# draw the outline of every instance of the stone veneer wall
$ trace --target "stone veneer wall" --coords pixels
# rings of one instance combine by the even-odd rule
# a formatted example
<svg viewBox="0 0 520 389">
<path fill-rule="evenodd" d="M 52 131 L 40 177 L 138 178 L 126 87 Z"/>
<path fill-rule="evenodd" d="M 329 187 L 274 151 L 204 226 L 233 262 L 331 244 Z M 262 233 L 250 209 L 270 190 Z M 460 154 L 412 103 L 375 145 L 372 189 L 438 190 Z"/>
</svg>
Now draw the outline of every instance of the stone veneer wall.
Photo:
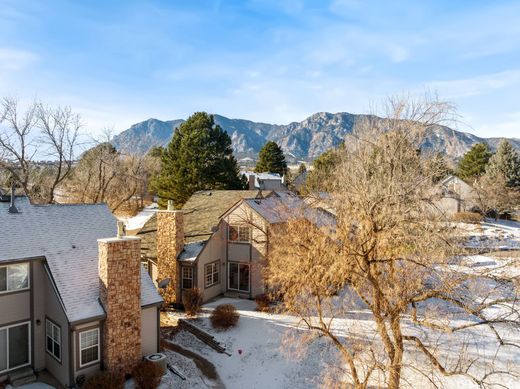
<svg viewBox="0 0 520 389">
<path fill-rule="evenodd" d="M 106 312 L 106 319 L 103 331 L 103 357 L 104 365 L 107 370 L 127 374 L 131 373 L 132 369 L 141 359 L 141 288 L 140 239 L 135 237 L 124 237 L 120 238 L 102 239 L 98 240 L 99 256 L 100 300 Z"/>
<path fill-rule="evenodd" d="M 157 212 L 157 252 L 158 274 L 159 280 L 163 280 L 168 277 L 171 280 L 167 288 L 159 291 L 164 299 L 166 304 L 176 303 L 180 303 L 180 274 L 178 274 L 178 269 L 177 258 L 183 249 L 184 245 L 184 221 L 182 211 L 177 210 L 175 211 L 166 210 Z"/>
</svg>

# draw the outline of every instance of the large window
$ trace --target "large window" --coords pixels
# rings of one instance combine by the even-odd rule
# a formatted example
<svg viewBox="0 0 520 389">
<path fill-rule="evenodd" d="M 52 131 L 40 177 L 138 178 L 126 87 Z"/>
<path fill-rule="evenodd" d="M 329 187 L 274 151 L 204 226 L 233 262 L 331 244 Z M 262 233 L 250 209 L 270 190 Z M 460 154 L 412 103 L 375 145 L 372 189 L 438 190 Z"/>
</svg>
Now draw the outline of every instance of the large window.
<svg viewBox="0 0 520 389">
<path fill-rule="evenodd" d="M 57 325 L 48 319 L 46 319 L 46 351 L 59 361 L 61 361 L 61 328 Z"/>
<path fill-rule="evenodd" d="M 242 263 L 230 262 L 228 265 L 228 289 L 235 290 L 243 292 L 249 292 L 250 280 L 250 271 L 249 264 Z"/>
<path fill-rule="evenodd" d="M 189 289 L 193 288 L 193 268 L 191 267 L 182 267 L 182 288 L 185 289 Z"/>
<path fill-rule="evenodd" d="M 210 287 L 218 283 L 219 283 L 220 279 L 219 275 L 220 271 L 220 261 L 217 261 L 212 263 L 206 264 L 205 269 L 205 288 Z"/>
<path fill-rule="evenodd" d="M 30 363 L 30 326 L 29 321 L 25 323 L 17 324 L 0 328 L 0 373 L 17 368 L 29 365 Z"/>
<path fill-rule="evenodd" d="M 0 266 L 0 293 L 4 293 L 9 292 L 27 289 L 29 288 L 29 263 L 21 263 L 19 264 L 13 264 L 5 266 Z"/>
<path fill-rule="evenodd" d="M 229 241 L 238 242 L 250 242 L 251 234 L 251 228 L 250 226 L 242 225 L 229 225 L 228 233 L 228 237 Z"/>
<path fill-rule="evenodd" d="M 85 366 L 99 361 L 99 328 L 94 329 L 85 331 L 79 333 L 80 353 L 80 368 Z"/>
</svg>

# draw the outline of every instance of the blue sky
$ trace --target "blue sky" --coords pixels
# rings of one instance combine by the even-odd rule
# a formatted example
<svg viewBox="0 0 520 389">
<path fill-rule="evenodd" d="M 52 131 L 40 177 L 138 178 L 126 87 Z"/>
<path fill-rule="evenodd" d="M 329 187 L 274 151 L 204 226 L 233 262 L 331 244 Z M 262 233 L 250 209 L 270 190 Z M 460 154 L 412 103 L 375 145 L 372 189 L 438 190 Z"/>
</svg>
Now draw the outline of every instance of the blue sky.
<svg viewBox="0 0 520 389">
<path fill-rule="evenodd" d="M 420 94 L 427 90 L 436 91 L 441 98 L 455 103 L 462 118 L 457 128 L 483 136 L 520 136 L 520 1 L 358 1 L 354 0 L 314 1 L 293 0 L 207 1 L 42 1 L 0 0 L 0 96 L 15 96 L 26 102 L 36 97 L 53 104 L 69 105 L 82 116 L 87 128 L 95 132 L 108 127 L 119 133 L 134 123 L 153 117 L 163 120 L 188 117 L 192 112 L 202 110 L 227 116 L 281 124 L 301 120 L 318 111 L 363 113 L 386 96 L 401 93 Z"/>
</svg>

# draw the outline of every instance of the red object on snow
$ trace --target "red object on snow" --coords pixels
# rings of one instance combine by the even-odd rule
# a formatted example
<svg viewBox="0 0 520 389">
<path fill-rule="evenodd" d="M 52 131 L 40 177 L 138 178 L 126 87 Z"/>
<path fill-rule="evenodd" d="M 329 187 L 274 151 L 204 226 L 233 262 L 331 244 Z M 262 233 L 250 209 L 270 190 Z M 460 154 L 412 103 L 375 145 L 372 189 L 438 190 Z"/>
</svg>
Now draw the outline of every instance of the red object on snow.
<svg viewBox="0 0 520 389">
<path fill-rule="evenodd" d="M 242 349 L 238 349 L 239 356 L 240 355 L 242 354 Z"/>
</svg>

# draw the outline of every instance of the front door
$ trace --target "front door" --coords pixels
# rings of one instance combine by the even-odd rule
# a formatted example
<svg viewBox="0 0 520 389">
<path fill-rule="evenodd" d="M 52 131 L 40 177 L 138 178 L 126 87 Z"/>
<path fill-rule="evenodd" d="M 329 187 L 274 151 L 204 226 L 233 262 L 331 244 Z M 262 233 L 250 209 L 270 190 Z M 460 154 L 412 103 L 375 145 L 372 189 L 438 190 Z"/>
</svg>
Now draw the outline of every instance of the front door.
<svg viewBox="0 0 520 389">
<path fill-rule="evenodd" d="M 228 262 L 228 289 L 248 293 L 250 290 L 250 267 L 248 263 Z"/>
<path fill-rule="evenodd" d="M 30 326 L 28 322 L 3 327 L 0 327 L 0 373 L 8 371 L 20 367 L 30 365 Z"/>
</svg>

